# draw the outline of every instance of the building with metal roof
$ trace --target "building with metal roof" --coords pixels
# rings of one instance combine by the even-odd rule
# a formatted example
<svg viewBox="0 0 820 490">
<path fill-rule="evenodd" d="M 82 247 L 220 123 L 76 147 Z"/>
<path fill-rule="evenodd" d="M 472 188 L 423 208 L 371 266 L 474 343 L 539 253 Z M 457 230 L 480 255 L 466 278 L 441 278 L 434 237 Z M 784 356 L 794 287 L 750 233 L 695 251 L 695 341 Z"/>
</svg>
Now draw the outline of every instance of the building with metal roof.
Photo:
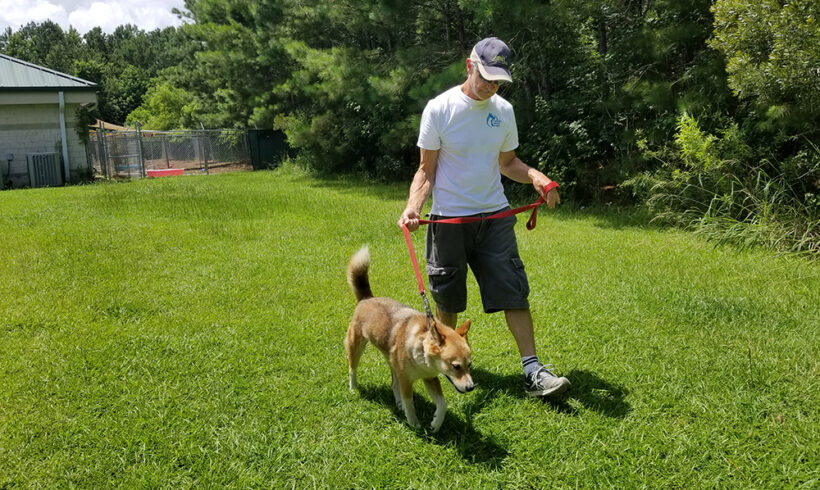
<svg viewBox="0 0 820 490">
<path fill-rule="evenodd" d="M 77 182 L 90 179 L 91 169 L 86 153 L 85 145 L 79 135 L 80 130 L 87 131 L 86 127 L 78 128 L 77 112 L 82 107 L 91 107 L 97 103 L 96 92 L 100 89 L 95 83 L 23 61 L 0 53 L 0 187 L 38 187 L 46 185 L 60 185 L 66 182 Z"/>
</svg>

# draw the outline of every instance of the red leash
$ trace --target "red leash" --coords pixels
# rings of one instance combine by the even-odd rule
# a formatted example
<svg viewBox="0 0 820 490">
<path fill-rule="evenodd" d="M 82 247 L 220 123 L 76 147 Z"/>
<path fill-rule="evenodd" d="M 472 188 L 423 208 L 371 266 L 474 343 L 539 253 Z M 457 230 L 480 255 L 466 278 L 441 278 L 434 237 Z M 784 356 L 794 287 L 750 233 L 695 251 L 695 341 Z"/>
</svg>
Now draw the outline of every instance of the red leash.
<svg viewBox="0 0 820 490">
<path fill-rule="evenodd" d="M 486 217 L 464 217 L 450 218 L 438 220 L 419 220 L 420 224 L 442 223 L 443 224 L 461 224 L 477 222 L 484 220 L 497 219 L 518 214 L 527 210 L 532 209 L 533 210 L 526 226 L 529 231 L 535 228 L 537 220 L 537 211 L 538 207 L 546 202 L 543 197 L 539 196 L 538 200 L 534 203 L 517 208 L 503 211 Z M 410 233 L 405 224 L 402 224 L 402 229 L 410 255 L 415 275 L 428 319 L 433 316 L 428 302 L 416 255 L 411 238 Z M 554 180 L 545 187 L 545 194 L 549 193 L 552 189 L 560 187 Z"/>
<path fill-rule="evenodd" d="M 527 210 L 533 209 L 531 216 L 526 225 L 528 230 L 534 230 L 537 220 L 537 207 L 547 202 L 540 195 L 536 202 L 518 208 L 507 210 L 485 217 L 462 217 L 437 220 L 419 220 L 420 224 L 442 223 L 457 224 L 471 223 L 485 220 L 501 218 L 518 214 Z M 560 187 L 556 182 L 550 182 L 545 188 L 545 194 L 549 193 L 552 189 Z"/>
<path fill-rule="evenodd" d="M 422 280 L 418 263 L 409 231 L 405 224 L 402 224 L 402 229 L 410 255 L 412 264 L 414 270 L 420 293 L 428 319 L 428 329 L 429 327 L 429 320 L 433 315 L 426 296 L 424 285 Z"/>
</svg>

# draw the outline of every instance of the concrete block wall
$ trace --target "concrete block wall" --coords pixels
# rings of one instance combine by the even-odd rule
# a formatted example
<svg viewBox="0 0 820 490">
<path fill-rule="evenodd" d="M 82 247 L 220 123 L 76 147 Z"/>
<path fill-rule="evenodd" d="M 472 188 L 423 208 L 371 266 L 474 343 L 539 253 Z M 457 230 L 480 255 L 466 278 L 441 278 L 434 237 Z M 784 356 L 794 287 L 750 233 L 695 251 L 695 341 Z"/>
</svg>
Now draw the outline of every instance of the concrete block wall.
<svg viewBox="0 0 820 490">
<path fill-rule="evenodd" d="M 59 108 L 56 104 L 24 104 L 0 105 L 0 173 L 4 187 L 24 187 L 30 185 L 26 155 L 30 153 L 62 153 L 61 137 L 59 119 Z M 70 181 L 77 182 L 80 177 L 87 175 L 89 166 L 86 157 L 85 146 L 80 140 L 76 130 L 76 114 L 79 104 L 68 103 L 65 108 L 66 131 L 70 169 Z M 10 163 L 5 156 L 9 153 L 13 153 L 13 159 Z"/>
</svg>

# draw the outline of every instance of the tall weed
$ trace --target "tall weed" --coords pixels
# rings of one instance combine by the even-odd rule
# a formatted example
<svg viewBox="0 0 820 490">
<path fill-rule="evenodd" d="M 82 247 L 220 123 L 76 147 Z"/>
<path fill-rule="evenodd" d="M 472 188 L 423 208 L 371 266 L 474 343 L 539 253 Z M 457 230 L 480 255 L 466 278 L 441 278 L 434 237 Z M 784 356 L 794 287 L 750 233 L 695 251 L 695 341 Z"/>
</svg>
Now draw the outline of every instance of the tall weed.
<svg viewBox="0 0 820 490">
<path fill-rule="evenodd" d="M 722 243 L 731 243 L 745 247 L 764 246 L 778 250 L 820 256 L 820 201 L 817 194 L 817 183 L 820 176 L 820 154 L 815 147 L 809 152 L 803 152 L 782 162 L 773 162 L 764 158 L 756 160 L 756 153 L 747 143 L 736 125 L 729 126 L 720 137 L 702 132 L 694 116 L 683 114 L 679 120 L 676 142 L 680 151 L 678 165 L 668 165 L 666 175 L 655 178 L 649 205 L 656 215 L 655 220 L 682 226 Z"/>
</svg>

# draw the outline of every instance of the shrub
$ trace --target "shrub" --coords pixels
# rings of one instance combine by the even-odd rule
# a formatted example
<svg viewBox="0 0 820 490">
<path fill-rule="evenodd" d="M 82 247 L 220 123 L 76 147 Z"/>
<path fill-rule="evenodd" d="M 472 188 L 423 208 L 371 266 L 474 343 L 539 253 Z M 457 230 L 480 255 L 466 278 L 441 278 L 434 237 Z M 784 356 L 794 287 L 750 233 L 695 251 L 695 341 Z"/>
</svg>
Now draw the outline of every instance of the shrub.
<svg viewBox="0 0 820 490">
<path fill-rule="evenodd" d="M 694 117 L 686 114 L 680 116 L 676 141 L 680 153 L 677 164 L 668 165 L 664 173 L 659 175 L 649 200 L 650 209 L 657 213 L 655 219 L 690 228 L 721 242 L 730 242 L 743 246 L 762 245 L 785 251 L 803 252 L 815 255 L 820 253 L 820 201 L 817 196 L 817 182 L 820 177 L 820 152 L 815 148 L 811 151 L 804 151 L 779 163 L 760 157 L 755 150 L 745 143 L 746 139 L 737 125 L 730 125 L 719 137 L 702 131 Z"/>
</svg>

